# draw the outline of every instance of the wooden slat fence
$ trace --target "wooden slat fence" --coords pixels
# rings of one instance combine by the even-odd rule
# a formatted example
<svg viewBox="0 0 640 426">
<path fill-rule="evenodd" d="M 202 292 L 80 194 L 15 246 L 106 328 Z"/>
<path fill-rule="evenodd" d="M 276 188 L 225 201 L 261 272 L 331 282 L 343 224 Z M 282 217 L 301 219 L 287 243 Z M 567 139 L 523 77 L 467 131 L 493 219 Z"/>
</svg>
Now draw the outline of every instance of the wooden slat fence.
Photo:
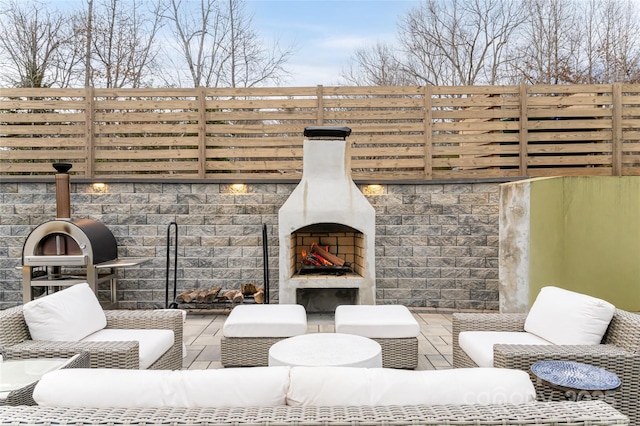
<svg viewBox="0 0 640 426">
<path fill-rule="evenodd" d="M 591 175 L 640 175 L 640 85 L 615 84 L 611 85 L 572 85 L 439 87 L 346 87 L 146 89 L 0 89 L 0 177 L 52 174 L 51 162 L 72 162 L 72 175 L 93 178 L 195 178 L 232 180 L 253 179 L 297 179 L 301 176 L 303 128 L 314 125 L 335 125 L 351 127 L 353 178 L 372 181 L 487 178 L 507 178 L 524 176 Z"/>
</svg>

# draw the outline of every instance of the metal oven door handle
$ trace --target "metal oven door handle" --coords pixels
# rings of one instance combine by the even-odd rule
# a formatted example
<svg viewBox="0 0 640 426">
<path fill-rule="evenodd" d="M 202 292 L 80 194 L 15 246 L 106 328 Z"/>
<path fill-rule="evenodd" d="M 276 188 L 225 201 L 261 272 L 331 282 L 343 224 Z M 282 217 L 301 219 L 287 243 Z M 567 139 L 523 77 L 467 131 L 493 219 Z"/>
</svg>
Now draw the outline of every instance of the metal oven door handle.
<svg viewBox="0 0 640 426">
<path fill-rule="evenodd" d="M 51 256 L 23 256 L 23 266 L 69 266 L 88 265 L 88 256 L 84 255 L 55 255 Z"/>
</svg>

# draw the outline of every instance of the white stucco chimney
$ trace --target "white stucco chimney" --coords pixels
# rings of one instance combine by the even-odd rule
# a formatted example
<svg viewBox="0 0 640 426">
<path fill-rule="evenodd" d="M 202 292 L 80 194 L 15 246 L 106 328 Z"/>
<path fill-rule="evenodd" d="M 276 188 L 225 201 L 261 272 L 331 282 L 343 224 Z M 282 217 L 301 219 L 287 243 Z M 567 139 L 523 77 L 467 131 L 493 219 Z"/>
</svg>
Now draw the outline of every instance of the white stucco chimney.
<svg viewBox="0 0 640 426">
<path fill-rule="evenodd" d="M 375 210 L 352 180 L 350 146 L 346 139 L 351 129 L 344 127 L 306 127 L 303 149 L 303 173 L 301 181 L 279 211 L 279 303 L 300 303 L 296 294 L 299 289 L 355 289 L 355 303 L 362 304 L 375 304 Z M 352 266 L 354 272 L 343 275 L 321 274 L 297 274 L 300 263 L 300 245 L 315 239 L 322 246 L 326 241 L 330 250 L 344 250 L 335 254 L 345 258 Z M 331 242 L 335 242 L 341 248 L 334 248 Z"/>
</svg>

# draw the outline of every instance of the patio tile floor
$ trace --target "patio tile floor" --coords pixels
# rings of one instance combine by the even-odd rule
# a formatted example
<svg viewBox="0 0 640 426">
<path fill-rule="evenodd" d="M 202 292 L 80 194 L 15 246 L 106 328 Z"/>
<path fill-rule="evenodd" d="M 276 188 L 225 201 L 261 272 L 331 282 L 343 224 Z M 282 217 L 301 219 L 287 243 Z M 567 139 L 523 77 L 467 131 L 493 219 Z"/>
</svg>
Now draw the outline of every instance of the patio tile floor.
<svg viewBox="0 0 640 426">
<path fill-rule="evenodd" d="M 187 346 L 187 355 L 183 362 L 183 368 L 188 369 L 211 369 L 222 368 L 220 360 L 220 341 L 223 324 L 228 314 L 228 309 L 218 311 L 189 311 L 184 328 L 184 339 Z M 419 355 L 418 370 L 452 369 L 451 324 L 451 314 L 437 313 L 412 309 L 413 314 L 420 326 L 420 331 L 418 349 Z M 308 333 L 329 332 L 334 332 L 333 314 L 308 314 Z"/>
</svg>

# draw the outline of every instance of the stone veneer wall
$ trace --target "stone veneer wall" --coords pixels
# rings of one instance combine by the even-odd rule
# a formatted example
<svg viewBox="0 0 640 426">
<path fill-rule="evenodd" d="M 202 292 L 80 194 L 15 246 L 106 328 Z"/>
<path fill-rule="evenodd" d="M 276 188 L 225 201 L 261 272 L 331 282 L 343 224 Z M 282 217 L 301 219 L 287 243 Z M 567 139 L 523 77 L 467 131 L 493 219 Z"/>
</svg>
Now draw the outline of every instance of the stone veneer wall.
<svg viewBox="0 0 640 426">
<path fill-rule="evenodd" d="M 220 285 L 224 288 L 239 288 L 241 283 L 252 282 L 263 285 L 262 224 L 268 225 L 271 302 L 277 301 L 278 271 L 278 210 L 295 187 L 295 183 L 246 184 L 246 193 L 235 193 L 230 184 L 218 183 L 108 183 L 104 190 L 96 190 L 90 182 L 75 181 L 71 176 L 71 208 L 73 220 L 87 217 L 105 223 L 116 237 L 119 247 L 119 257 L 153 257 L 151 261 L 140 266 L 118 270 L 118 295 L 121 308 L 141 308 L 164 307 L 167 233 L 169 222 L 178 222 L 178 291 L 195 287 L 206 288 Z M 498 183 L 462 183 L 394 184 L 382 185 L 382 194 L 366 195 L 376 211 L 376 295 L 378 304 L 403 304 L 407 306 L 459 310 L 497 310 L 499 306 L 498 271 L 499 196 Z M 0 309 L 22 304 L 21 273 L 19 269 L 24 241 L 34 227 L 55 217 L 55 185 L 52 177 L 50 182 L 0 182 Z M 109 300 L 108 288 L 101 288 L 100 299 Z M 366 185 L 357 185 L 367 194 Z"/>
</svg>

